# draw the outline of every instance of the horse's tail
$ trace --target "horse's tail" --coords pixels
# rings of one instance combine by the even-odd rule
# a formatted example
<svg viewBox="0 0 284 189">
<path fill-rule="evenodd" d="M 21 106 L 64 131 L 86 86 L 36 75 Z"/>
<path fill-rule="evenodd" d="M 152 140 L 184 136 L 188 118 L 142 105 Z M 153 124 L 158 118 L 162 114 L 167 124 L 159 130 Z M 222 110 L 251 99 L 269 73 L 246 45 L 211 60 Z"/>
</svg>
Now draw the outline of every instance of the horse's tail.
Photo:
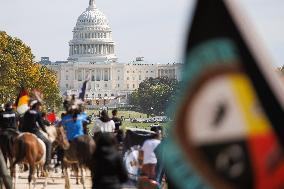
<svg viewBox="0 0 284 189">
<path fill-rule="evenodd" d="M 27 148 L 23 139 L 20 138 L 20 139 L 16 141 L 15 148 L 16 149 L 15 152 L 15 161 L 13 162 L 13 166 L 14 166 L 18 163 L 22 161 L 25 157 L 27 150 Z"/>
</svg>

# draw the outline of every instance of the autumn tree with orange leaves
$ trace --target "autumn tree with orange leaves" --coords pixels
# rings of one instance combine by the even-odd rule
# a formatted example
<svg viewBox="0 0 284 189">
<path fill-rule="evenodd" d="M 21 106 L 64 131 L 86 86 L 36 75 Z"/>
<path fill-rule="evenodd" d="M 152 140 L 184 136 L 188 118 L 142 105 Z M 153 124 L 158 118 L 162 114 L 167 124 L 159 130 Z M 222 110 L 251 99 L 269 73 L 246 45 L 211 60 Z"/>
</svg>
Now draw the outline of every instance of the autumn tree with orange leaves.
<svg viewBox="0 0 284 189">
<path fill-rule="evenodd" d="M 61 102 L 61 99 L 59 91 L 58 83 L 55 72 L 54 72 L 46 67 L 39 64 L 34 61 L 34 57 L 32 53 L 30 48 L 19 39 L 9 36 L 6 32 L 0 31 L 0 93 L 0 103 L 4 103 L 8 101 L 14 101 L 18 94 L 21 87 L 25 88 L 29 91 L 36 89 L 42 92 L 43 94 L 45 104 L 49 107 L 60 106 Z"/>
</svg>

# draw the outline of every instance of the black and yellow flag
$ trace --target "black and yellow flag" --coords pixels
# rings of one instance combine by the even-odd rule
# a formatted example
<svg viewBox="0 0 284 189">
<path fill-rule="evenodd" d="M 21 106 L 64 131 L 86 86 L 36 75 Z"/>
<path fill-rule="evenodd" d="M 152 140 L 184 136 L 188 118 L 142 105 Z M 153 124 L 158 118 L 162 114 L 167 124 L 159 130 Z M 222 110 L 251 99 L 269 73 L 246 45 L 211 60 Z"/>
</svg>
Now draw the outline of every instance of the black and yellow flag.
<svg viewBox="0 0 284 189">
<path fill-rule="evenodd" d="M 175 112 L 173 125 L 170 136 L 164 140 L 159 151 L 160 158 L 164 164 L 167 176 L 175 187 L 181 189 L 218 188 L 236 188 L 275 189 L 284 187 L 284 153 L 281 149 L 284 145 L 284 114 L 283 110 L 284 104 L 284 92 L 276 73 L 271 66 L 272 62 L 268 58 L 267 54 L 261 47 L 254 31 L 244 15 L 244 11 L 238 8 L 236 0 L 197 0 L 195 11 L 188 38 L 182 84 L 183 91 L 179 96 L 180 102 L 174 106 L 172 112 Z"/>
</svg>

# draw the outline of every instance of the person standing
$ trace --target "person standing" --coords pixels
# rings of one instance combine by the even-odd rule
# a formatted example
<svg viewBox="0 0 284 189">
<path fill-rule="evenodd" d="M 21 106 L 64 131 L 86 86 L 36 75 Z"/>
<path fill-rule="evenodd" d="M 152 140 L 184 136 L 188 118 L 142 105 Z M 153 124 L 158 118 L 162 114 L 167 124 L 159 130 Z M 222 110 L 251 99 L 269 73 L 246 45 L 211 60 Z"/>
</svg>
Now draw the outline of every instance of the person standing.
<svg viewBox="0 0 284 189">
<path fill-rule="evenodd" d="M 157 158 L 155 154 L 155 150 L 160 143 L 161 141 L 160 142 L 161 135 L 159 130 L 154 127 L 155 128 L 151 128 L 151 131 L 155 132 L 155 133 L 152 138 L 145 141 L 140 151 L 139 156 L 142 157 L 143 161 L 142 168 L 142 175 L 144 175 L 148 177 L 149 179 L 156 180 L 156 172 Z"/>
<path fill-rule="evenodd" d="M 123 124 L 122 123 L 121 119 L 117 117 L 117 114 L 118 112 L 115 108 L 112 112 L 112 120 L 114 121 L 115 125 L 115 130 L 116 132 L 121 128 L 119 127 Z"/>
<path fill-rule="evenodd" d="M 128 177 L 127 172 L 122 159 L 120 155 L 116 149 L 116 141 L 114 137 L 111 133 L 102 133 L 97 139 L 96 146 L 96 150 L 94 154 L 93 159 L 94 165 L 92 171 L 92 189 L 121 189 L 121 184 L 127 181 Z"/>
<path fill-rule="evenodd" d="M 40 132 L 39 127 L 46 133 L 47 133 L 47 131 L 42 119 L 40 111 L 41 111 L 41 104 L 39 101 L 35 100 L 30 103 L 31 109 L 27 111 L 24 115 L 23 122 L 23 132 L 29 132 L 33 134 L 34 134 L 45 143 L 46 149 L 46 161 L 44 167 L 45 169 L 49 169 L 50 168 L 49 166 L 51 162 L 51 142 Z"/>
<path fill-rule="evenodd" d="M 124 137 L 124 133 L 122 129 L 119 128 L 122 126 L 122 120 L 118 117 L 117 116 L 118 112 L 117 109 L 114 109 L 112 112 L 112 120 L 113 120 L 115 124 L 115 128 L 114 132 L 116 133 L 116 138 L 118 142 L 118 144 L 122 144 Z"/>
<path fill-rule="evenodd" d="M 95 121 L 95 125 L 94 125 L 92 133 L 94 134 L 94 136 L 99 133 L 103 133 L 107 132 L 109 133 L 113 133 L 115 129 L 115 125 L 114 121 L 110 119 L 108 115 L 106 110 L 103 110 L 101 113 L 101 117 Z"/>
</svg>

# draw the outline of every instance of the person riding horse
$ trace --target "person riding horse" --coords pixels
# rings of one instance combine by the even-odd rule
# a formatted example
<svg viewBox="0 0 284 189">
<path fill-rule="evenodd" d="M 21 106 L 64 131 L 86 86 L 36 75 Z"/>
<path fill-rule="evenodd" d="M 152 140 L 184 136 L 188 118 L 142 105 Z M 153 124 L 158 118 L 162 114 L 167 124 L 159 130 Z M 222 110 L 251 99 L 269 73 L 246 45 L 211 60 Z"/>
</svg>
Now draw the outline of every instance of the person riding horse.
<svg viewBox="0 0 284 189">
<path fill-rule="evenodd" d="M 0 127 L 2 132 L 7 131 L 5 130 L 10 130 L 16 132 L 18 132 L 17 125 L 18 117 L 17 113 L 13 110 L 13 104 L 11 102 L 7 102 L 9 103 L 5 104 L 5 109 L 4 111 L 0 113 Z"/>
<path fill-rule="evenodd" d="M 10 102 L 6 104 L 5 105 L 5 110 L 0 113 L 0 132 L 1 142 L 0 146 L 2 150 L 3 154 L 5 158 L 11 158 L 12 156 L 12 146 L 14 138 L 19 134 L 17 127 L 18 115 L 17 113 L 13 111 L 12 105 L 14 105 Z"/>
<path fill-rule="evenodd" d="M 39 138 L 45 143 L 46 149 L 46 160 L 44 168 L 47 169 L 51 168 L 49 167 L 51 162 L 51 150 L 52 146 L 50 141 L 41 133 L 39 127 L 37 126 L 40 126 L 42 130 L 46 133 L 47 133 L 45 126 L 43 123 L 40 113 L 41 108 L 41 104 L 39 101 L 35 100 L 30 103 L 31 109 L 27 111 L 24 115 L 23 120 L 23 131 L 25 132 L 29 132 L 36 135 Z"/>
<path fill-rule="evenodd" d="M 78 110 L 72 110 L 68 112 L 68 114 L 63 117 L 61 123 L 65 128 L 68 140 L 71 141 L 80 136 L 84 135 L 83 123 L 88 120 L 86 120 L 85 116 L 81 115 Z"/>
</svg>

